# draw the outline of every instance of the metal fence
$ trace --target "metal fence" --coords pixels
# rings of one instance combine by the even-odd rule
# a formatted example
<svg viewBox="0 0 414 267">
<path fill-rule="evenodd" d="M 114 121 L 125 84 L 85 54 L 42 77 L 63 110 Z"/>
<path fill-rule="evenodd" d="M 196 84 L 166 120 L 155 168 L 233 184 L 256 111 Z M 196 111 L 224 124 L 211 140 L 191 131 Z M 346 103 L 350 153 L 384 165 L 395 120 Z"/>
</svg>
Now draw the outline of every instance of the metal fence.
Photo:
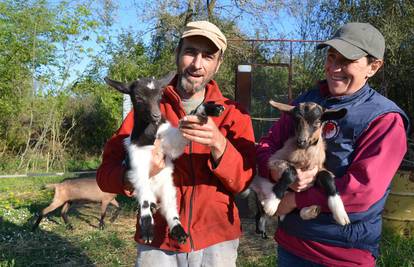
<svg viewBox="0 0 414 267">
<path fill-rule="evenodd" d="M 304 72 L 313 68 L 318 69 L 318 62 L 314 62 L 318 55 L 314 45 L 322 41 L 314 40 L 263 39 L 236 40 L 230 39 L 229 43 L 247 43 L 251 48 L 249 55 L 242 59 L 236 71 L 236 79 L 235 98 L 250 111 L 252 118 L 256 139 L 257 140 L 266 133 L 271 126 L 280 116 L 279 112 L 271 107 L 268 103 L 270 99 L 281 102 L 287 103 L 297 96 L 300 91 L 308 88 L 299 88 L 307 84 L 311 84 L 319 78 L 312 75 L 308 81 Z M 245 66 L 250 66 L 250 71 L 246 73 L 240 71 L 240 65 Z M 304 77 L 301 82 L 300 76 Z"/>
</svg>

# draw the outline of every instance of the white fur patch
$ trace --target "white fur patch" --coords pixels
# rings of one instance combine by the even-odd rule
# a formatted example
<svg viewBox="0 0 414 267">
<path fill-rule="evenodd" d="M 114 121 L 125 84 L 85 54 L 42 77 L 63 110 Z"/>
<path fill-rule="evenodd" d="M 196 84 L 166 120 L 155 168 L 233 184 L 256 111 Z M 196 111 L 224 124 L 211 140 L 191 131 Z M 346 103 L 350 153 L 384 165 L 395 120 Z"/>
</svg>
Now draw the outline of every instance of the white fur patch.
<svg viewBox="0 0 414 267">
<path fill-rule="evenodd" d="M 205 106 L 203 105 L 199 105 L 196 111 L 196 114 L 203 115 L 207 114 L 206 113 L 205 110 Z"/>
<path fill-rule="evenodd" d="M 348 216 L 345 210 L 342 200 L 338 194 L 336 194 L 336 195 L 328 197 L 328 204 L 329 208 L 333 214 L 333 216 L 337 223 L 344 226 L 345 225 L 350 223 L 349 217 Z"/>
<path fill-rule="evenodd" d="M 131 140 L 130 136 L 128 137 L 123 140 L 124 146 L 126 149 L 127 151 L 130 144 L 131 144 Z"/>
<path fill-rule="evenodd" d="M 164 154 L 172 159 L 176 159 L 184 152 L 185 146 L 189 143 L 187 139 L 184 138 L 178 128 L 173 127 L 168 121 L 159 126 L 157 133 L 157 137 L 161 142 L 161 147 Z"/>
<path fill-rule="evenodd" d="M 153 90 L 154 88 L 155 90 L 155 85 L 153 81 L 151 81 L 151 82 L 147 84 L 147 86 L 148 88 Z"/>
<path fill-rule="evenodd" d="M 275 194 L 272 194 L 261 202 L 263 206 L 264 212 L 269 216 L 273 216 L 276 212 L 280 203 L 281 200 L 277 198 Z"/>
</svg>

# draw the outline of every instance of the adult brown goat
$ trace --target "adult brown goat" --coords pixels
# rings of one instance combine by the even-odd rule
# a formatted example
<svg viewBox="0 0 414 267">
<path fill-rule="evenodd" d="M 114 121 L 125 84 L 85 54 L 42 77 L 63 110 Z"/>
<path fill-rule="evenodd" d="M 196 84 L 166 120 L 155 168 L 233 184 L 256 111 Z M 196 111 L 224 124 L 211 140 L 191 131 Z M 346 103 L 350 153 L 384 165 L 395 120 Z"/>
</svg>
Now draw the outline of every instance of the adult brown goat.
<svg viewBox="0 0 414 267">
<path fill-rule="evenodd" d="M 101 230 L 105 227 L 104 220 L 106 213 L 107 207 L 110 203 L 118 208 L 110 221 L 114 221 L 118 215 L 121 208 L 115 198 L 116 194 L 101 191 L 97 184 L 95 177 L 88 177 L 90 178 L 67 179 L 60 183 L 50 184 L 46 185 L 46 188 L 55 189 L 54 197 L 52 202 L 49 206 L 42 210 L 32 228 L 32 231 L 36 230 L 43 217 L 54 210 L 63 205 L 61 211 L 61 215 L 68 229 L 74 228 L 69 222 L 66 214 L 69 209 L 72 202 L 74 201 L 83 200 L 101 203 L 101 216 L 99 222 L 99 227 Z"/>
<path fill-rule="evenodd" d="M 328 120 L 340 119 L 346 115 L 347 111 L 346 109 L 333 110 L 325 109 L 315 103 L 311 102 L 300 103 L 296 106 L 292 106 L 272 101 L 269 101 L 271 105 L 283 112 L 287 112 L 293 117 L 295 126 L 295 135 L 287 140 L 282 148 L 274 153 L 269 159 L 268 165 L 270 169 L 278 173 L 277 182 L 271 181 L 267 178 L 257 176 L 252 183 L 251 187 L 257 194 L 259 200 L 263 207 L 263 212 L 272 217 L 276 212 L 281 200 L 290 185 L 296 181 L 297 177 L 297 173 L 296 169 L 306 170 L 310 170 L 316 167 L 318 170 L 316 177 L 316 184 L 322 187 L 328 195 L 328 206 L 332 213 L 334 218 L 338 224 L 343 225 L 349 224 L 350 222 L 342 201 L 336 189 L 334 174 L 324 168 L 326 146 L 322 136 L 323 123 Z M 304 219 L 310 219 L 316 217 L 320 212 L 319 207 L 314 206 L 301 209 L 301 217 Z M 265 223 L 263 216 L 256 216 L 257 230 L 264 237 L 266 236 L 264 227 Z"/>
</svg>

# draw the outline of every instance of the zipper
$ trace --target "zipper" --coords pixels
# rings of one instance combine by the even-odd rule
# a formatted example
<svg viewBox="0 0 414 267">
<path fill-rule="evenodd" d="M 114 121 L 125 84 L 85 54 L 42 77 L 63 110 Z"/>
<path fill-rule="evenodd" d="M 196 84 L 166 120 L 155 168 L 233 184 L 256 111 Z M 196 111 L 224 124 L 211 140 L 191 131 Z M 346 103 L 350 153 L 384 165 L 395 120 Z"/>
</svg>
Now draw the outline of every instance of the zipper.
<svg viewBox="0 0 414 267">
<path fill-rule="evenodd" d="M 194 167 L 192 163 L 192 142 L 190 142 L 189 147 L 190 168 L 193 181 L 192 191 L 190 197 L 190 201 L 188 226 L 188 233 L 191 247 L 191 251 L 195 250 L 194 249 L 194 245 L 192 237 L 190 231 L 191 222 L 192 218 L 193 205 L 195 188 L 195 178 Z"/>
</svg>

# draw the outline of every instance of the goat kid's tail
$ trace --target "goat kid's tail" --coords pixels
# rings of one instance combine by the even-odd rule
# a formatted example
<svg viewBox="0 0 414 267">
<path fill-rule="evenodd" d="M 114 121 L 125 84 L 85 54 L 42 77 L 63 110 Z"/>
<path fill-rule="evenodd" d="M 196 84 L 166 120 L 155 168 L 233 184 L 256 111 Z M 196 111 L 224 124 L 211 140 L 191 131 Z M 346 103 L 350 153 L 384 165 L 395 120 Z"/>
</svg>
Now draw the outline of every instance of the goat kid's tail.
<svg viewBox="0 0 414 267">
<path fill-rule="evenodd" d="M 56 187 L 57 183 L 53 183 L 51 184 L 47 184 L 42 187 L 42 189 L 54 189 Z"/>
</svg>

